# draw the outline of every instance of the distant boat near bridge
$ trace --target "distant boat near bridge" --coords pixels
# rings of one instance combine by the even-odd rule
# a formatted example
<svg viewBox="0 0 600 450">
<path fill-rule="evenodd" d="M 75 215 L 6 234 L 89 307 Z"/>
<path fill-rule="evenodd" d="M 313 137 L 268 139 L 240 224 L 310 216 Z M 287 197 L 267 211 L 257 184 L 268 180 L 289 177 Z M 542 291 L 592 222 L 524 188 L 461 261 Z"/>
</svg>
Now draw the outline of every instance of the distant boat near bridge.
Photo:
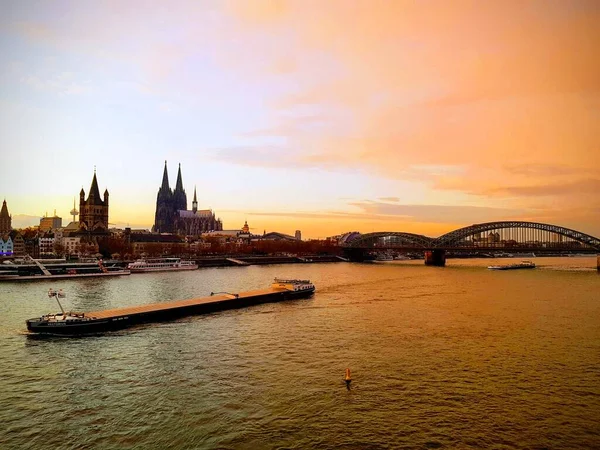
<svg viewBox="0 0 600 450">
<path fill-rule="evenodd" d="M 505 270 L 526 269 L 532 269 L 536 267 L 535 263 L 531 261 L 527 260 L 524 260 L 520 262 L 521 263 L 502 265 L 492 265 L 488 266 L 488 269 L 493 270 Z"/>
</svg>

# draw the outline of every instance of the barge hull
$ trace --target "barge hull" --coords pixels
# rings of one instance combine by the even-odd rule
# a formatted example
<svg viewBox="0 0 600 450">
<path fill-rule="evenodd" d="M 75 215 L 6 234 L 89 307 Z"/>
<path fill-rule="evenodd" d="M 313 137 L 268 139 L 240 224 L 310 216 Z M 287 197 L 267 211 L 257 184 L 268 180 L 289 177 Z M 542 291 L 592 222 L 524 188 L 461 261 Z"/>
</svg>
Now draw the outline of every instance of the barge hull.
<svg viewBox="0 0 600 450">
<path fill-rule="evenodd" d="M 28 332 L 56 335 L 76 335 L 91 334 L 122 329 L 140 324 L 166 321 L 193 315 L 207 314 L 224 310 L 241 308 L 260 304 L 308 297 L 312 295 L 315 290 L 295 291 L 271 288 L 267 290 L 253 291 L 237 294 L 221 294 L 202 298 L 154 304 L 85 313 L 84 317 L 90 320 L 84 321 L 74 321 L 74 323 L 63 323 L 43 321 L 42 318 L 30 319 L 26 321 Z"/>
</svg>

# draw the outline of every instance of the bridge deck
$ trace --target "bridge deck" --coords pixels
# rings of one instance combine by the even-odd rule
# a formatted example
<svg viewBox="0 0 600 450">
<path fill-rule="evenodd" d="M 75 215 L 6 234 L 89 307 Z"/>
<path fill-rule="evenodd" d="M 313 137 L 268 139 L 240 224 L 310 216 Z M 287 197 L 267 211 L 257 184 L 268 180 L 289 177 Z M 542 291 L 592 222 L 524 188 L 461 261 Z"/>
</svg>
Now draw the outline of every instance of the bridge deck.
<svg viewBox="0 0 600 450">
<path fill-rule="evenodd" d="M 476 224 L 458 229 L 435 238 L 404 232 L 374 232 L 356 236 L 341 246 L 350 249 L 383 249 L 428 250 L 441 249 L 470 250 L 479 251 L 486 250 L 531 251 L 576 251 L 583 250 L 600 252 L 600 239 L 582 232 L 560 226 L 535 222 L 517 221 L 499 221 Z"/>
</svg>

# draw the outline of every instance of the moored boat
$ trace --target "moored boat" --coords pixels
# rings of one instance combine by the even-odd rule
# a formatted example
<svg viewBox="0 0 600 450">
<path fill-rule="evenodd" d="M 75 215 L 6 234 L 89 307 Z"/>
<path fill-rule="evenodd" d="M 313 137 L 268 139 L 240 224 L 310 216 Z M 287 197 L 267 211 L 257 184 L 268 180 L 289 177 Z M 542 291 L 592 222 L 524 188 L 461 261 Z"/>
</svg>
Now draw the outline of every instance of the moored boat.
<svg viewBox="0 0 600 450">
<path fill-rule="evenodd" d="M 315 292 L 315 286 L 309 280 L 275 279 L 271 287 L 267 289 L 236 293 L 218 292 L 211 292 L 210 296 L 193 299 L 174 301 L 120 308 L 108 310 L 91 312 L 66 312 L 59 301 L 64 295 L 61 291 L 49 290 L 48 296 L 56 299 L 62 312 L 54 314 L 47 314 L 40 317 L 26 320 L 27 330 L 34 333 L 57 335 L 78 335 L 102 332 L 126 328 L 137 324 L 163 321 L 196 314 L 204 314 L 219 311 L 250 306 L 264 303 L 310 297 Z"/>
<path fill-rule="evenodd" d="M 531 269 L 536 267 L 535 263 L 532 263 L 534 262 L 527 260 L 525 260 L 518 263 L 503 265 L 494 265 L 488 266 L 488 269 L 493 270 L 504 270 L 525 269 Z"/>
<path fill-rule="evenodd" d="M 193 261 L 180 260 L 180 258 L 152 258 L 150 259 L 141 259 L 129 264 L 128 265 L 128 269 L 133 273 L 140 273 L 164 271 L 197 270 L 199 266 Z"/>
<path fill-rule="evenodd" d="M 18 264 L 4 264 L 0 265 L 0 281 L 31 281 L 55 279 L 62 279 L 92 277 L 121 276 L 130 274 L 130 270 L 125 270 L 116 264 L 104 264 L 102 260 L 91 262 L 85 262 L 69 263 L 65 261 L 55 260 L 46 260 L 34 259 L 29 257 Z"/>
</svg>

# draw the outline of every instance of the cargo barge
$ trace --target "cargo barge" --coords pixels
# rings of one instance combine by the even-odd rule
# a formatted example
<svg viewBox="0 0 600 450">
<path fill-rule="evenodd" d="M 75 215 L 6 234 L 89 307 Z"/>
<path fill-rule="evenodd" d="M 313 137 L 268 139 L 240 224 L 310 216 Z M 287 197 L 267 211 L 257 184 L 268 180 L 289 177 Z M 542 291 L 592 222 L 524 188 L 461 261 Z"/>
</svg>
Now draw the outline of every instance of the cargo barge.
<svg viewBox="0 0 600 450">
<path fill-rule="evenodd" d="M 65 295 L 61 291 L 49 290 L 48 296 L 57 300 L 61 312 L 26 320 L 28 332 L 55 335 L 78 335 L 98 333 L 126 328 L 137 324 L 166 321 L 191 315 L 205 314 L 230 309 L 240 308 L 265 303 L 308 297 L 314 293 L 316 287 L 308 280 L 289 280 L 276 278 L 270 288 L 237 293 L 213 293 L 209 296 L 205 297 L 120 308 L 115 309 L 82 313 L 78 312 L 65 312 L 59 300 Z"/>
</svg>

